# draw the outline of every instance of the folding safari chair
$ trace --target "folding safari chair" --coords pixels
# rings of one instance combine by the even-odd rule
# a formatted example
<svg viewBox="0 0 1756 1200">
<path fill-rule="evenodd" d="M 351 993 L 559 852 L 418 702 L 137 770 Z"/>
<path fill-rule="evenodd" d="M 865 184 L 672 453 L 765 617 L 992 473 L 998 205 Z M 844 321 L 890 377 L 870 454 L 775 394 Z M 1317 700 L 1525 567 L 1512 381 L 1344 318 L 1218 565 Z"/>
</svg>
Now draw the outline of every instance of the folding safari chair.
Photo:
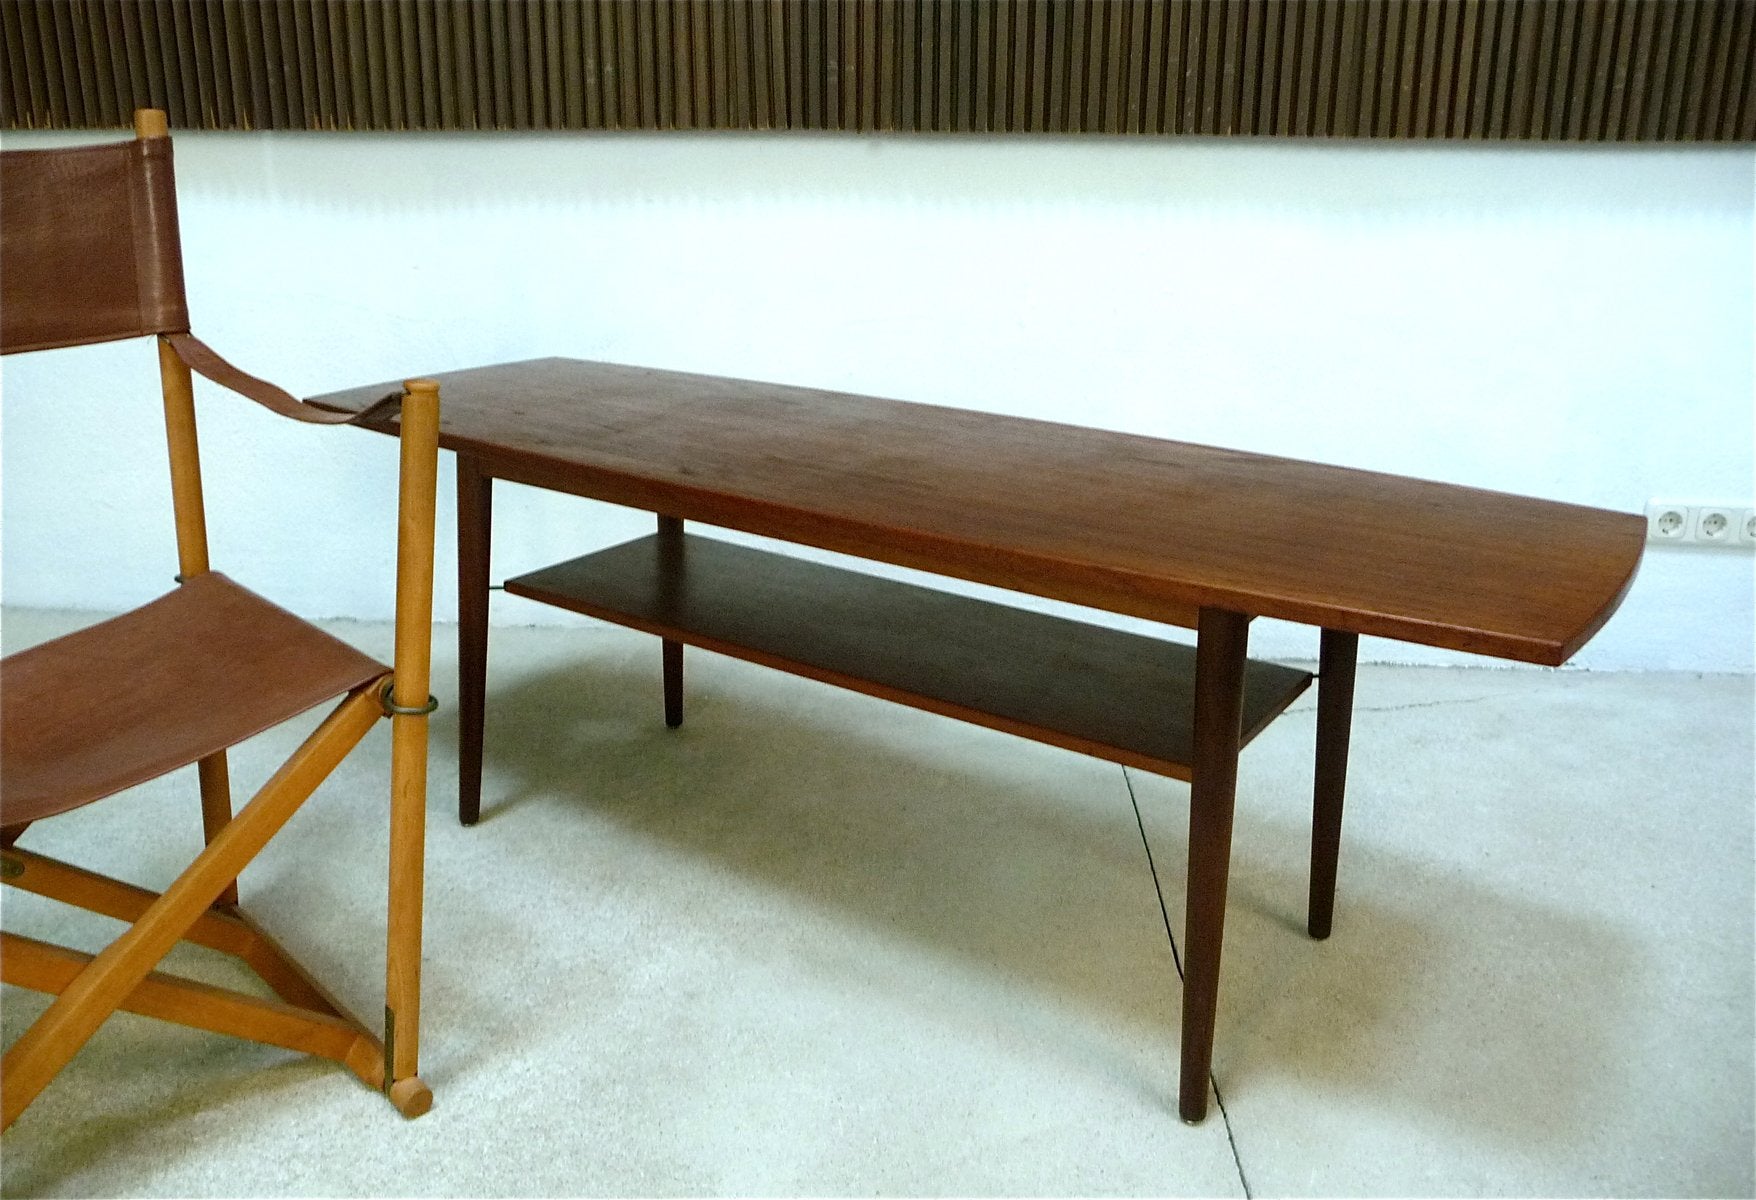
<svg viewBox="0 0 1756 1200">
<path fill-rule="evenodd" d="M 191 370 L 293 419 L 329 424 L 359 419 L 313 407 L 233 367 L 190 334 L 182 271 L 170 141 L 162 111 L 136 113 L 134 140 L 93 147 L 0 153 L 0 353 L 33 351 L 156 335 L 170 457 L 181 586 L 139 609 L 0 661 L 0 849 L 4 883 L 132 924 L 97 956 L 0 932 L 0 980 L 57 996 L 0 1062 L 0 1129 L 9 1126 L 118 1008 L 309 1053 L 343 1063 L 411 1118 L 428 1110 L 432 1094 L 416 1074 L 423 856 L 438 385 L 415 380 L 372 412 L 382 422 L 400 402 L 401 461 L 394 671 L 210 570 L 197 448 Z M 383 1040 L 349 1014 L 238 907 L 237 876 L 382 715 L 392 719 L 387 998 Z M 103 799 L 192 763 L 197 764 L 206 846 L 160 895 L 29 852 L 16 843 L 30 825 Z M 225 750 L 337 696 L 340 702 L 244 808 L 232 815 Z M 266 1000 L 154 971 L 179 939 L 228 952 L 251 966 L 280 999 Z"/>
</svg>

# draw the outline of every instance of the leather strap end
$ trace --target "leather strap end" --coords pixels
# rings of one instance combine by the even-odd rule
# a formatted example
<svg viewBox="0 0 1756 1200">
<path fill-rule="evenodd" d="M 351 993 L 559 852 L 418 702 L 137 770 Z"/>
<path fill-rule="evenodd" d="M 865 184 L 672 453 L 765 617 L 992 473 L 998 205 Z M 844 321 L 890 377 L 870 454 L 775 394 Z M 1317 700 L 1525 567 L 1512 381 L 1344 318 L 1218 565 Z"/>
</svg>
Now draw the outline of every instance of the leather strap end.
<svg viewBox="0 0 1756 1200">
<path fill-rule="evenodd" d="M 367 415 L 330 411 L 301 401 L 277 386 L 240 370 L 190 333 L 181 332 L 164 335 L 178 355 L 191 369 L 215 383 L 260 404 L 279 415 L 304 422 L 331 425 L 352 423 Z M 376 411 L 376 404 L 368 413 Z"/>
<path fill-rule="evenodd" d="M 349 420 L 357 426 L 382 432 L 395 433 L 395 422 L 400 416 L 403 393 L 395 392 L 384 396 L 356 414 L 349 414 Z"/>
</svg>

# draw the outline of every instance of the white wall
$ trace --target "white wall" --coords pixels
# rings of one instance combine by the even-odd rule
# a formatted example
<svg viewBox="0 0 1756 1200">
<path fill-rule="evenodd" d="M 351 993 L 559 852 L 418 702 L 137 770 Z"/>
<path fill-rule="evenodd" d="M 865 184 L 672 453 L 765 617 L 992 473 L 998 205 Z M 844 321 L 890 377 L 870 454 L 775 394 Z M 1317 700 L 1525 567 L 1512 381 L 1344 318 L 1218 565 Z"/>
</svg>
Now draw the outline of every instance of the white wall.
<svg viewBox="0 0 1756 1200">
<path fill-rule="evenodd" d="M 239 364 L 301 393 L 551 353 L 766 379 L 1056 419 L 1404 473 L 1625 510 L 1656 498 L 1752 503 L 1752 150 L 1165 140 L 734 135 L 448 136 L 182 134 L 176 143 L 194 329 Z M 121 608 L 168 587 L 174 559 L 150 344 L 122 344 L 4 361 L 4 600 L 10 604 Z M 309 615 L 386 616 L 394 470 L 389 441 L 357 431 L 300 428 L 210 390 L 200 393 L 216 565 Z M 1655 547 L 1624 609 L 1577 661 L 1599 668 L 1752 669 L 1752 556 Z M 650 516 L 500 486 L 495 573 L 514 573 L 649 529 Z M 1309 631 L 1264 625 L 1254 648 L 1275 655 L 1311 654 Z M 497 620 L 531 622 L 571 619 L 515 599 L 497 598 Z M 438 608 L 455 613 L 449 547 L 442 545 Z M 1376 642 L 1370 657 L 1432 661 L 1433 652 Z M 10 149 L 64 144 L 68 136 L 11 135 Z"/>
</svg>

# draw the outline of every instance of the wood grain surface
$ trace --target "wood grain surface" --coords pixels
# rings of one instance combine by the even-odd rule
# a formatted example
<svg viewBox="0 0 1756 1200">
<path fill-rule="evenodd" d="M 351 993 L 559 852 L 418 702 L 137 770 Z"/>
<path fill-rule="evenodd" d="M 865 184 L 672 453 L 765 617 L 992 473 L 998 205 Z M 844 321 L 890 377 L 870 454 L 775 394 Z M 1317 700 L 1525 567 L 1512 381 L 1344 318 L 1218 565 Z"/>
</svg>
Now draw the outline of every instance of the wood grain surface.
<svg viewBox="0 0 1756 1200">
<path fill-rule="evenodd" d="M 1539 664 L 1559 665 L 1586 642 L 1616 610 L 1640 563 L 1646 529 L 1642 517 L 1441 483 L 1054 423 L 773 384 L 552 357 L 443 374 L 442 446 L 472 453 L 493 476 L 1127 614 L 1191 626 L 1202 605 Z M 319 397 L 318 405 L 357 412 L 402 387 L 394 382 Z"/>
<path fill-rule="evenodd" d="M 662 536 L 640 539 L 506 581 L 505 591 L 671 639 L 1186 781 L 1193 754 L 1195 650 L 1189 646 L 1050 616 L 687 534 L 667 553 Z M 1310 673 L 1252 661 L 1245 671 L 1241 733 L 1247 743 L 1310 684 Z"/>
</svg>

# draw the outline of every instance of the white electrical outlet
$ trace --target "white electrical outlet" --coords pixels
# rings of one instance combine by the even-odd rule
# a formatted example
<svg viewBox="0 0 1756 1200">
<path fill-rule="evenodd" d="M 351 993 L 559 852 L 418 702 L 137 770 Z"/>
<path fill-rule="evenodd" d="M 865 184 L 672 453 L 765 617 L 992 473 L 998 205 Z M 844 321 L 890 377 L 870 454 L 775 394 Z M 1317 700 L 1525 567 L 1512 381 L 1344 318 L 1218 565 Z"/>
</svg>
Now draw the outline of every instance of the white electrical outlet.
<svg viewBox="0 0 1756 1200">
<path fill-rule="evenodd" d="M 1702 506 L 1697 509 L 1691 539 L 1698 544 L 1712 545 L 1733 544 L 1738 540 L 1738 528 L 1739 510 L 1723 507 Z"/>
<path fill-rule="evenodd" d="M 1687 506 L 1660 502 L 1651 502 L 1646 507 L 1649 541 L 1680 543 L 1689 541 L 1694 532 L 1696 521 L 1696 511 Z"/>
<path fill-rule="evenodd" d="M 1688 504 L 1664 501 L 1651 501 L 1645 508 L 1649 542 L 1737 548 L 1756 546 L 1756 509 L 1717 504 Z"/>
</svg>

